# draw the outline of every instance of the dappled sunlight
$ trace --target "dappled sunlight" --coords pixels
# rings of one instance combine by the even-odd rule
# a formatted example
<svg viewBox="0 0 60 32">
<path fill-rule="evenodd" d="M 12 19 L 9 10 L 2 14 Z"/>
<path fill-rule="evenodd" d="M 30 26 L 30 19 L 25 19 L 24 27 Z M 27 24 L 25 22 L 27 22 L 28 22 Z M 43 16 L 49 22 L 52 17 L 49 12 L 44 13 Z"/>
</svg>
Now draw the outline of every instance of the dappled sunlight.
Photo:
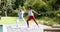
<svg viewBox="0 0 60 32">
<path fill-rule="evenodd" d="M 0 24 L 16 24 L 16 19 L 19 17 L 2 17 L 0 21 Z M 56 23 L 53 21 L 51 20 L 53 19 L 48 19 L 40 18 L 42 19 L 37 19 L 37 21 L 39 24 L 48 25 L 58 25 L 58 23 Z M 28 24 L 31 24 L 36 23 L 32 20 L 28 22 L 31 22 Z M 23 21 L 19 21 L 19 24 L 24 24 L 24 22 Z M 27 21 L 27 18 L 26 19 Z"/>
<path fill-rule="evenodd" d="M 0 21 L 0 24 L 16 24 L 16 19 L 19 17 L 2 17 Z M 30 22 L 30 24 L 34 23 L 34 21 L 32 20 L 28 22 Z M 22 21 L 18 22 L 21 24 L 24 22 Z"/>
<path fill-rule="evenodd" d="M 15 24 L 16 22 L 16 18 L 18 17 L 2 17 L 0 21 L 0 24 Z"/>
</svg>

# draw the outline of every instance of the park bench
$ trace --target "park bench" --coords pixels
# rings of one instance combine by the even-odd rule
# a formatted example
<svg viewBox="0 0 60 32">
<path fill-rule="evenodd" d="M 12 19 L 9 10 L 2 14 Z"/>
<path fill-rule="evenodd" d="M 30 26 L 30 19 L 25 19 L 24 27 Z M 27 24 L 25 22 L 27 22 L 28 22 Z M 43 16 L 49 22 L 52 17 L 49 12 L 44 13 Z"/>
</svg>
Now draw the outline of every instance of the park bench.
<svg viewBox="0 0 60 32">
<path fill-rule="evenodd" d="M 52 28 L 60 28 L 60 26 L 52 26 Z"/>
<path fill-rule="evenodd" d="M 60 26 L 52 26 L 52 28 L 44 29 L 44 32 L 60 32 Z"/>
</svg>

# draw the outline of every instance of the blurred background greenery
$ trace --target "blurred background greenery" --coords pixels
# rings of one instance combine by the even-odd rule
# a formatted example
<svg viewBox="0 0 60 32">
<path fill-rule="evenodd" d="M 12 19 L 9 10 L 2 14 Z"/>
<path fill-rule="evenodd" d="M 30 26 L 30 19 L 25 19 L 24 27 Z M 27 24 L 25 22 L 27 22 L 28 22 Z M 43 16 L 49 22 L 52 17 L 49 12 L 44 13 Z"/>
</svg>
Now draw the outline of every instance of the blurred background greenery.
<svg viewBox="0 0 60 32">
<path fill-rule="evenodd" d="M 39 22 L 40 23 L 42 22 L 38 20 L 41 20 L 42 18 L 43 22 L 42 20 L 43 24 L 48 25 L 60 24 L 60 0 L 0 0 L 0 15 L 3 17 L 9 17 L 7 16 L 12 17 L 17 17 L 18 16 L 17 13 L 16 13 L 12 10 L 15 10 L 19 8 L 21 7 L 19 6 L 26 8 L 24 9 L 28 9 L 29 5 L 30 6 L 37 12 L 41 14 L 42 15 L 36 15 L 35 13 L 35 16 Z M 27 15 L 26 13 L 24 17 L 27 17 Z M 4 20 L 4 19 L 3 18 L 3 20 Z"/>
</svg>

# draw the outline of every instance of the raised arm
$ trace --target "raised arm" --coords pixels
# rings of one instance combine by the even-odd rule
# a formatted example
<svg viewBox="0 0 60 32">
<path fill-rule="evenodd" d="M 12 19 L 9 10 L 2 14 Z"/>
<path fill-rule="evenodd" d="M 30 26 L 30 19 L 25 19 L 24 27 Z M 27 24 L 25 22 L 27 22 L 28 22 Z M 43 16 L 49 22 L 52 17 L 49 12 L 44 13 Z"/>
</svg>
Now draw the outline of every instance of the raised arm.
<svg viewBox="0 0 60 32">
<path fill-rule="evenodd" d="M 18 10 L 12 10 L 17 13 L 18 13 Z"/>
<path fill-rule="evenodd" d="M 40 15 L 40 14 L 33 10 L 32 9 L 33 12 L 39 15 Z"/>
<path fill-rule="evenodd" d="M 28 10 L 24 10 L 25 13 L 28 13 Z"/>
</svg>

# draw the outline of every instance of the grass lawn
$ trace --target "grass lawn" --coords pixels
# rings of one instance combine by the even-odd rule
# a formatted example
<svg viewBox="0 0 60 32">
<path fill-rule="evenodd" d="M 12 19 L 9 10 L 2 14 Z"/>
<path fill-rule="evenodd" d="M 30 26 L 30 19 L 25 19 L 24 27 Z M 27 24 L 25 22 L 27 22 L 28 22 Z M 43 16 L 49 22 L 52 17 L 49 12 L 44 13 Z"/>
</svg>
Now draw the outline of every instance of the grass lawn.
<svg viewBox="0 0 60 32">
<path fill-rule="evenodd" d="M 2 17 L 0 21 L 0 24 L 15 24 L 16 22 L 16 18 L 18 17 Z"/>
<path fill-rule="evenodd" d="M 0 21 L 0 24 L 16 24 L 16 19 L 19 17 L 2 17 Z M 34 23 L 31 19 L 30 23 Z M 42 21 L 40 20 L 36 19 L 38 20 L 36 21 Z M 22 20 L 22 22 L 23 22 L 23 21 Z M 20 22 L 19 21 L 19 23 L 20 23 Z"/>
<path fill-rule="evenodd" d="M 1 17 L 0 24 L 16 24 L 16 21 L 18 17 Z M 55 23 L 51 20 L 53 19 L 49 19 L 41 18 L 40 19 L 36 19 L 38 23 L 42 24 L 47 25 L 57 25 L 57 23 Z M 19 24 L 24 24 L 25 22 L 24 21 L 20 21 Z M 35 22 L 32 20 L 31 19 L 30 24 L 33 24 Z M 26 18 L 25 18 L 26 20 L 28 19 Z M 45 23 L 46 24 L 44 24 L 44 23 Z"/>
</svg>

